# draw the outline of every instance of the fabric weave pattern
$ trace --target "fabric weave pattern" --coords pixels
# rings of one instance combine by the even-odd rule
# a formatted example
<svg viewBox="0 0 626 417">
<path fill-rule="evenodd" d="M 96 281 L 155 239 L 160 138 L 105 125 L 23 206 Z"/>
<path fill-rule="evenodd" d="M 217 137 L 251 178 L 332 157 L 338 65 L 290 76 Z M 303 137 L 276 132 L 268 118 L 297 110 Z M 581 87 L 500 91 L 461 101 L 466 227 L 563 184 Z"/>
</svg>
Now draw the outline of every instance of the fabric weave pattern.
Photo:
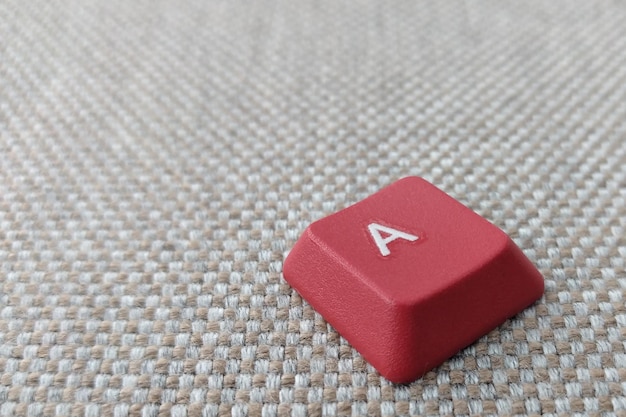
<svg viewBox="0 0 626 417">
<path fill-rule="evenodd" d="M 614 1 L 489 2 L 335 1 L 38 1 L 6 0 L 0 3 L 0 416 L 150 416 L 529 415 L 626 416 L 626 239 L 626 4 Z M 409 174 L 424 177 L 506 231 L 546 277 L 544 298 L 412 384 L 395 386 L 383 378 L 281 278 L 283 257 L 309 223 L 340 209 Z"/>
</svg>

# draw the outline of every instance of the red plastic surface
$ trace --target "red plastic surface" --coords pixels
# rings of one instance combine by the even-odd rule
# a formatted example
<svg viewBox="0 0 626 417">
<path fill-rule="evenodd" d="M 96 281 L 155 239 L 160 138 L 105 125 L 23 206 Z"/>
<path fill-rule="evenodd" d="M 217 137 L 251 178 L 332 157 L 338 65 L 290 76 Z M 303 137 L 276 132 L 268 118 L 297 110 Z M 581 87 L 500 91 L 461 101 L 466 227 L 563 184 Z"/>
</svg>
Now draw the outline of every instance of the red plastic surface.
<svg viewBox="0 0 626 417">
<path fill-rule="evenodd" d="M 416 379 L 532 303 L 542 295 L 544 288 L 543 278 L 534 266 L 504 232 L 426 181 L 417 177 L 408 177 L 398 181 L 360 202 L 311 224 L 298 241 L 285 261 L 283 270 L 285 279 L 385 377 L 394 382 L 409 382 Z"/>
</svg>

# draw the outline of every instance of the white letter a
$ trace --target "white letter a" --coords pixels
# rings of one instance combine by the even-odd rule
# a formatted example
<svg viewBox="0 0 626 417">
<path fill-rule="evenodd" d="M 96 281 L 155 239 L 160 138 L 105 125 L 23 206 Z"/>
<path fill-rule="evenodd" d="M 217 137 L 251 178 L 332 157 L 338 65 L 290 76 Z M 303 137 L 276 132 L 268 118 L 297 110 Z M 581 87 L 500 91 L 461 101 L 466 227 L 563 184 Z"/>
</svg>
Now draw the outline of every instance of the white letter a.
<svg viewBox="0 0 626 417">
<path fill-rule="evenodd" d="M 375 223 L 368 224 L 368 229 L 376 244 L 380 251 L 383 256 L 387 256 L 390 254 L 390 250 L 388 249 L 387 244 L 399 238 L 404 239 L 410 241 L 416 241 L 419 237 L 414 235 Z M 383 239 L 380 233 L 381 231 L 389 235 Z"/>
</svg>

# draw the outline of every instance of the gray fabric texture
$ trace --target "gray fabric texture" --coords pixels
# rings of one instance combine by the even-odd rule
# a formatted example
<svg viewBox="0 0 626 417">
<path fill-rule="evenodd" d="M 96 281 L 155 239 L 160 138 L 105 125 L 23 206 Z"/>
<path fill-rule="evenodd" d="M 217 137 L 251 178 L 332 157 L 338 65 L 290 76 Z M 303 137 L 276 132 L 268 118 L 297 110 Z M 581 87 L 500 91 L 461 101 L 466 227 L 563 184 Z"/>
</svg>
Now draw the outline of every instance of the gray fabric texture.
<svg viewBox="0 0 626 417">
<path fill-rule="evenodd" d="M 509 415 L 626 415 L 626 240 L 626 3 L 615 1 L 486 2 L 340 1 L 4 1 L 0 2 L 0 416 L 162 416 Z M 546 277 L 545 297 L 412 384 L 394 385 L 384 379 L 282 279 L 283 257 L 309 223 L 344 207 L 407 175 L 423 176 L 506 231 Z"/>
</svg>

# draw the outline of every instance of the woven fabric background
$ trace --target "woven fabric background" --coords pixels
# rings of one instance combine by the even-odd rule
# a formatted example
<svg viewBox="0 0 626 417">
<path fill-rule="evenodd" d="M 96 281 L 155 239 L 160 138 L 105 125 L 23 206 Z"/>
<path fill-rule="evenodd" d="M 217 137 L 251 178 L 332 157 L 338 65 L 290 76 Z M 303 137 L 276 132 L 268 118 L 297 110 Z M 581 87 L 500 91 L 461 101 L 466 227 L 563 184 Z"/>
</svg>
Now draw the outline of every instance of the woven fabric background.
<svg viewBox="0 0 626 417">
<path fill-rule="evenodd" d="M 486 2 L 330 1 L 30 1 L 0 1 L 0 416 L 266 416 L 543 414 L 548 415 L 626 415 L 626 3 L 615 1 Z M 407 175 L 423 176 L 508 232 L 545 276 L 546 292 L 542 299 L 411 385 L 394 385 L 378 375 L 280 276 L 284 256 L 309 223 L 344 207 Z"/>
</svg>

